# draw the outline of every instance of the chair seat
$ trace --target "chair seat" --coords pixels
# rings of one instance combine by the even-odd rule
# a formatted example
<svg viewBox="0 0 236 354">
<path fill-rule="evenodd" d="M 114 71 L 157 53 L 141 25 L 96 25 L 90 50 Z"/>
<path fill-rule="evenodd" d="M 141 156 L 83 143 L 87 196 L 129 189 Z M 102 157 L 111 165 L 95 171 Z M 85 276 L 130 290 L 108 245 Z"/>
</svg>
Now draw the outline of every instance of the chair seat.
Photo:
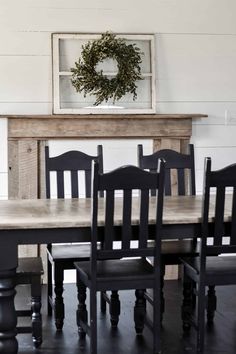
<svg viewBox="0 0 236 354">
<path fill-rule="evenodd" d="M 89 260 L 90 256 L 90 252 L 91 246 L 90 248 L 90 243 L 81 244 L 83 243 L 79 244 L 75 244 L 61 245 L 53 244 L 51 251 L 50 253 L 48 250 L 48 254 L 50 258 L 52 258 L 53 261 L 57 261 L 64 260 L 76 262 L 78 259 L 82 258 L 85 260 Z"/>
<path fill-rule="evenodd" d="M 16 272 L 17 276 L 24 275 L 43 275 L 44 271 L 41 257 L 20 257 L 18 260 L 18 266 L 16 270 Z"/>
<path fill-rule="evenodd" d="M 53 260 L 60 260 L 69 259 L 75 262 L 78 258 L 82 258 L 88 260 L 90 256 L 90 243 L 81 244 L 58 245 L 57 244 L 53 245 L 52 249 L 50 254 Z M 178 258 L 187 254 L 191 256 L 199 253 L 199 241 L 196 246 L 193 244 L 193 240 L 162 240 L 162 252 L 163 256 L 174 255 Z"/>
<path fill-rule="evenodd" d="M 206 258 L 206 279 L 205 281 L 207 285 L 211 283 L 216 284 L 226 284 L 229 278 L 236 277 L 236 256 L 211 256 Z M 181 259 L 181 260 L 186 268 L 187 273 L 194 273 L 198 276 L 200 273 L 200 257 L 190 257 L 186 258 Z M 219 281 L 216 282 L 216 278 L 219 278 Z M 213 282 L 209 280 L 214 278 Z"/>
<path fill-rule="evenodd" d="M 172 265 L 181 264 L 181 258 L 186 256 L 193 257 L 199 255 L 200 243 L 201 242 L 193 242 L 196 240 L 184 239 L 182 240 L 163 240 L 161 244 L 162 249 L 161 247 L 162 261 L 163 265 Z M 153 241 L 149 241 L 150 246 L 152 242 Z M 150 260 L 152 259 L 151 257 Z"/>
<path fill-rule="evenodd" d="M 188 255 L 192 255 L 199 254 L 199 247 L 200 243 L 198 241 L 195 245 L 193 241 L 194 240 L 185 239 L 181 240 L 163 240 L 161 245 L 162 249 L 162 255 L 165 256 L 170 254 L 171 255 L 175 255 L 179 257 L 188 254 Z"/>
<path fill-rule="evenodd" d="M 114 279 L 124 279 L 128 281 L 133 281 L 136 279 L 140 279 L 140 277 L 145 277 L 146 279 L 153 278 L 153 267 L 147 260 L 143 259 L 126 259 L 122 260 L 115 260 L 97 261 L 97 280 L 98 282 L 103 280 L 107 282 L 110 281 L 114 281 Z M 88 261 L 86 262 L 79 262 L 74 264 L 76 268 L 82 281 L 87 284 L 91 280 L 91 275 L 90 262 Z"/>
</svg>

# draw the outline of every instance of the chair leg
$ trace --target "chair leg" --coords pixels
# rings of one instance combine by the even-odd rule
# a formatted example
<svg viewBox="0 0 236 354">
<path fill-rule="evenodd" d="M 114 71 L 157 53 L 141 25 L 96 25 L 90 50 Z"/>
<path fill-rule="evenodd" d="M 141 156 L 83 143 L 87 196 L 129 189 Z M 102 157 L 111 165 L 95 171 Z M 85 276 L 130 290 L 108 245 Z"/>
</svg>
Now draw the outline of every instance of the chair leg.
<svg viewBox="0 0 236 354">
<path fill-rule="evenodd" d="M 86 288 L 84 284 L 78 279 L 77 280 L 77 292 L 78 304 L 78 308 L 76 313 L 77 319 L 78 332 L 80 339 L 81 339 L 85 338 L 86 334 L 86 333 L 83 328 L 81 323 L 83 322 L 83 323 L 87 324 L 88 320 L 88 315 L 85 302 L 86 300 Z"/>
<path fill-rule="evenodd" d="M 191 323 L 192 307 L 192 287 L 193 283 L 192 283 L 191 279 L 184 274 L 183 287 L 183 297 L 182 310 L 182 314 L 183 330 L 185 331 L 189 331 L 191 327 Z"/>
<path fill-rule="evenodd" d="M 143 328 L 144 328 L 144 324 L 146 313 L 146 301 L 144 295 L 145 294 L 145 290 L 144 290 L 139 289 L 135 291 L 136 301 L 135 300 L 134 314 L 134 318 L 136 334 L 138 335 L 142 334 Z"/>
<path fill-rule="evenodd" d="M 53 293 L 52 284 L 52 265 L 47 255 L 47 283 L 48 281 L 47 290 L 47 310 L 48 316 L 52 316 L 52 291 Z"/>
<path fill-rule="evenodd" d="M 196 307 L 196 295 L 197 297 L 196 293 L 197 289 L 196 288 L 196 284 L 193 280 L 192 285 L 192 305 L 193 311 Z"/>
<path fill-rule="evenodd" d="M 97 307 L 96 294 L 96 290 L 95 290 L 91 288 L 90 291 L 90 327 L 91 331 L 90 340 L 90 354 L 97 354 Z"/>
<path fill-rule="evenodd" d="M 106 292 L 100 292 L 100 306 L 101 312 L 105 314 L 106 312 L 106 301 L 104 297 L 106 294 Z"/>
<path fill-rule="evenodd" d="M 54 289 L 55 295 L 54 312 L 55 318 L 55 324 L 58 331 L 62 330 L 64 323 L 64 304 L 63 295 L 64 287 L 63 289 L 64 272 L 63 268 L 59 267 L 61 266 L 55 263 L 54 272 L 54 279 L 55 285 Z"/>
<path fill-rule="evenodd" d="M 161 298 L 161 293 L 160 288 L 157 286 L 153 288 L 153 350 L 154 354 L 160 354 L 161 352 L 161 323 L 162 317 Z"/>
<path fill-rule="evenodd" d="M 119 321 L 120 309 L 120 302 L 119 298 L 118 291 L 113 291 L 111 292 L 110 303 L 110 319 L 112 327 L 113 328 L 117 328 L 117 326 Z"/>
<path fill-rule="evenodd" d="M 212 285 L 208 287 L 207 305 L 207 320 L 208 324 L 212 324 L 213 322 L 214 317 L 217 305 L 217 299 L 215 293 L 215 287 L 216 286 Z"/>
<path fill-rule="evenodd" d="M 199 284 L 198 295 L 198 301 L 197 320 L 197 351 L 198 353 L 202 353 L 204 348 L 205 325 L 205 303 L 206 299 L 205 294 L 205 288 L 204 284 Z"/>
<path fill-rule="evenodd" d="M 31 287 L 31 304 L 32 318 L 32 337 L 35 348 L 37 348 L 41 345 L 42 341 L 42 327 L 41 306 L 41 276 L 36 276 L 32 278 Z"/>
<path fill-rule="evenodd" d="M 165 305 L 164 290 L 163 292 L 164 287 L 164 283 L 165 269 L 165 265 L 162 265 L 161 272 L 161 279 L 160 286 L 161 286 L 160 290 L 160 294 L 161 298 L 160 296 L 161 306 L 161 322 L 163 319 L 165 309 Z"/>
</svg>

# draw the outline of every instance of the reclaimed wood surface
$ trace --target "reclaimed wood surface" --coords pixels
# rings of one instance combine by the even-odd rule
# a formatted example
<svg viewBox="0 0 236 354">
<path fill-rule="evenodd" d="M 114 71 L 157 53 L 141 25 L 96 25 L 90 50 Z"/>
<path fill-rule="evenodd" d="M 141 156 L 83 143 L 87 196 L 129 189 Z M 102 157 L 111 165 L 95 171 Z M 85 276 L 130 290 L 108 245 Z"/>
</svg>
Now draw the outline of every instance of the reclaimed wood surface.
<svg viewBox="0 0 236 354">
<path fill-rule="evenodd" d="M 7 115 L 0 115 L 0 118 L 6 118 L 6 117 L 14 119 L 24 118 L 33 119 L 31 118 L 40 119 L 49 119 L 47 118 L 54 119 L 69 119 L 67 118 L 76 119 L 102 119 L 107 119 L 108 117 L 103 114 L 65 114 L 61 115 L 57 114 L 49 115 L 11 115 L 5 114 Z M 171 118 L 175 119 L 192 118 L 196 118 L 207 117 L 207 115 L 198 113 L 195 113 L 191 114 L 127 114 L 123 115 L 119 114 L 109 114 L 109 118 L 117 120 L 118 119 L 122 119 L 126 118 L 131 119 L 136 118 L 141 119 L 145 118 L 146 119 L 151 118 L 156 119 Z"/>
<path fill-rule="evenodd" d="M 80 199 L 54 199 L 50 200 L 46 199 L 26 200 L 4 200 L 0 201 L 0 230 L 11 229 L 33 229 L 56 228 L 90 227 L 91 221 L 91 199 L 82 198 Z M 202 200 L 201 196 L 176 196 L 172 197 L 165 197 L 164 205 L 163 224 L 199 224 L 201 221 L 201 216 Z M 116 198 L 116 210 L 114 220 L 117 226 L 122 225 L 122 198 Z M 139 198 L 137 197 L 133 205 L 132 216 L 132 224 L 137 225 L 139 218 Z M 98 225 L 104 226 L 104 216 L 105 204 L 103 199 L 99 199 Z M 149 223 L 154 225 L 155 221 L 155 197 L 150 198 Z M 229 221 L 229 207 L 226 207 L 225 221 Z M 210 214 L 210 219 L 214 211 L 214 199 L 211 203 L 212 207 Z"/>
<path fill-rule="evenodd" d="M 191 122 L 192 116 L 176 119 L 167 116 L 166 118 L 158 119 L 151 117 L 142 119 L 138 117 L 129 118 L 125 117 L 117 119 L 109 118 L 109 117 L 101 119 L 97 118 L 90 119 L 90 117 L 77 119 L 71 118 L 47 118 L 16 118 L 18 119 L 9 118 L 8 122 L 8 135 L 10 139 L 23 138 L 34 138 L 39 140 L 43 139 L 58 138 L 127 138 L 147 137 L 145 138 L 166 137 L 180 137 L 185 138 L 191 136 L 191 131 L 192 127 Z"/>
</svg>

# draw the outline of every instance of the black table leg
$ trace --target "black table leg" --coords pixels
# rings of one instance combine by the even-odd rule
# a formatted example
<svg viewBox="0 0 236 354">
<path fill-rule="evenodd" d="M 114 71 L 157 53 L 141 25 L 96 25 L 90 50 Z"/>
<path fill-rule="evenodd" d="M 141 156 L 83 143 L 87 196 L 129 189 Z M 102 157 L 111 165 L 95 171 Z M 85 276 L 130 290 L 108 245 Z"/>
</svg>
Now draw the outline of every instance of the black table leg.
<svg viewBox="0 0 236 354">
<path fill-rule="evenodd" d="M 16 270 L 14 269 L 12 270 L 0 270 L 0 353 L 5 354 L 9 353 L 14 354 L 18 352 L 18 343 L 16 339 L 16 329 L 17 319 L 14 305 L 15 289 L 15 274 Z"/>
<path fill-rule="evenodd" d="M 15 290 L 15 281 L 16 271 L 18 260 L 18 253 L 17 244 L 16 240 L 8 234 L 8 231 L 1 230 L 0 233 L 0 354 L 7 354 L 9 353 L 14 354 L 18 352 L 18 343 L 16 339 L 17 330 L 16 332 L 17 318 L 14 304 Z"/>
</svg>

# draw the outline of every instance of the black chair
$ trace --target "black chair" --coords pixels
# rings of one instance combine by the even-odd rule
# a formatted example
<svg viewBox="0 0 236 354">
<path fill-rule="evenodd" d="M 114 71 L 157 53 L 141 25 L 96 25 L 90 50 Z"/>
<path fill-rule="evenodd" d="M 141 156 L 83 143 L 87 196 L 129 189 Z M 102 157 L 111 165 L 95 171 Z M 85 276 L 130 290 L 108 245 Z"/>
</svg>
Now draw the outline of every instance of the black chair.
<svg viewBox="0 0 236 354">
<path fill-rule="evenodd" d="M 31 309 L 17 310 L 17 318 L 22 317 L 31 317 L 31 325 L 17 325 L 17 333 L 32 333 L 33 344 L 36 348 L 40 346 L 42 342 L 42 330 L 41 305 L 41 277 L 43 273 L 43 268 L 42 261 L 40 257 L 22 257 L 18 259 L 18 266 L 16 272 L 16 285 L 24 285 L 29 284 L 31 288 Z"/>
<path fill-rule="evenodd" d="M 191 280 L 197 283 L 198 287 L 197 296 L 198 294 L 197 319 L 196 324 L 191 312 L 189 312 L 188 299 L 186 295 L 190 293 L 186 291 L 182 309 L 185 311 L 184 321 L 190 326 L 194 321 L 197 329 L 197 351 L 202 352 L 204 348 L 205 314 L 205 310 L 209 305 L 209 297 L 207 303 L 205 295 L 205 286 L 214 287 L 216 285 L 225 285 L 236 284 L 236 255 L 227 257 L 221 256 L 225 253 L 236 253 L 236 163 L 218 171 L 211 171 L 211 159 L 206 157 L 205 164 L 205 176 L 203 194 L 202 223 L 201 242 L 200 253 L 199 257 L 195 257 L 183 258 L 185 276 L 184 281 L 185 286 L 191 287 Z M 224 224 L 225 202 L 227 187 L 233 188 L 232 195 L 232 204 L 227 206 L 230 210 L 231 220 L 228 224 Z M 210 191 L 216 191 L 215 207 L 213 213 L 209 213 L 210 201 Z M 228 238 L 229 242 L 225 243 L 224 237 Z M 221 254 L 218 256 L 213 256 L 216 254 Z M 214 298 L 214 291 L 212 294 Z"/>
<path fill-rule="evenodd" d="M 52 310 L 54 310 L 55 322 L 57 330 L 62 330 L 64 322 L 64 311 L 63 290 L 64 270 L 74 269 L 74 261 L 88 260 L 90 253 L 90 246 L 89 242 L 84 244 L 72 244 L 66 245 L 54 244 L 50 244 L 47 246 L 48 298 L 48 315 L 52 315 Z M 78 171 L 84 172 L 85 176 L 85 197 L 91 197 L 91 170 L 92 162 L 95 158 L 99 163 L 99 169 L 101 173 L 103 170 L 103 157 L 102 146 L 98 144 L 97 152 L 97 156 L 91 156 L 79 151 L 70 151 L 55 157 L 49 157 L 49 149 L 47 145 L 45 148 L 46 182 L 46 197 L 51 199 L 50 176 L 50 172 L 56 172 L 57 194 L 57 198 L 65 198 L 64 172 L 69 170 L 71 179 L 71 198 L 79 198 L 80 193 L 79 188 L 79 182 Z M 53 273 L 54 282 L 55 300 L 54 300 L 52 284 L 52 275 Z"/>
<path fill-rule="evenodd" d="M 137 334 L 141 334 L 145 323 L 151 325 L 145 317 L 146 309 L 146 299 L 150 301 L 153 307 L 154 353 L 160 353 L 161 349 L 160 338 L 161 321 L 160 306 L 161 234 L 163 203 L 164 171 L 164 162 L 161 160 L 159 172 L 147 172 L 133 166 L 127 166 L 119 168 L 109 173 L 99 174 L 97 162 L 94 165 L 92 227 L 91 257 L 90 261 L 74 263 L 77 270 L 77 280 L 79 304 L 77 314 L 80 336 L 84 337 L 86 333 L 90 335 L 90 353 L 97 354 L 97 312 L 96 295 L 97 291 L 135 289 L 136 301 L 134 312 L 135 327 Z M 156 210 L 154 244 L 148 245 L 148 225 L 149 193 L 151 189 L 158 191 Z M 131 227 L 133 195 L 133 190 L 139 190 L 140 209 L 138 216 L 139 220 L 135 229 Z M 122 221 L 120 228 L 115 227 L 114 212 L 118 198 L 114 198 L 116 190 L 123 191 L 123 201 L 121 209 Z M 98 191 L 105 191 L 105 223 L 104 228 L 98 226 L 98 214 L 99 204 Z M 90 290 L 90 319 L 88 325 L 88 316 L 85 303 L 87 286 Z M 114 248 L 114 241 L 121 238 L 121 249 Z M 138 245 L 135 249 L 131 247 L 131 240 L 138 238 Z M 153 287 L 153 299 L 144 291 Z M 102 250 L 97 248 L 97 240 L 102 240 L 103 246 Z M 154 256 L 154 266 L 152 266 L 146 257 Z"/>
<path fill-rule="evenodd" d="M 194 148 L 191 143 L 189 146 L 189 154 L 184 154 L 168 149 L 159 150 L 150 155 L 143 155 L 143 145 L 138 145 L 138 166 L 143 169 L 151 171 L 156 171 L 157 169 L 158 159 L 162 158 L 166 161 L 165 168 L 165 195 L 169 196 L 174 194 L 171 182 L 171 175 L 172 171 L 176 171 L 177 193 L 179 195 L 196 195 L 195 180 L 194 155 Z M 162 278 L 161 282 L 163 291 L 165 269 L 165 265 L 174 265 L 181 264 L 180 258 L 185 255 L 189 255 L 193 256 L 199 254 L 198 243 L 194 240 L 187 239 L 183 240 L 162 240 Z M 163 292 L 161 293 L 162 299 L 162 313 L 164 312 L 165 302 Z M 152 195 L 155 195 L 155 191 L 152 191 Z M 193 295 L 193 304 L 194 302 L 194 293 Z M 178 238 L 179 234 L 175 236 Z"/>
</svg>

